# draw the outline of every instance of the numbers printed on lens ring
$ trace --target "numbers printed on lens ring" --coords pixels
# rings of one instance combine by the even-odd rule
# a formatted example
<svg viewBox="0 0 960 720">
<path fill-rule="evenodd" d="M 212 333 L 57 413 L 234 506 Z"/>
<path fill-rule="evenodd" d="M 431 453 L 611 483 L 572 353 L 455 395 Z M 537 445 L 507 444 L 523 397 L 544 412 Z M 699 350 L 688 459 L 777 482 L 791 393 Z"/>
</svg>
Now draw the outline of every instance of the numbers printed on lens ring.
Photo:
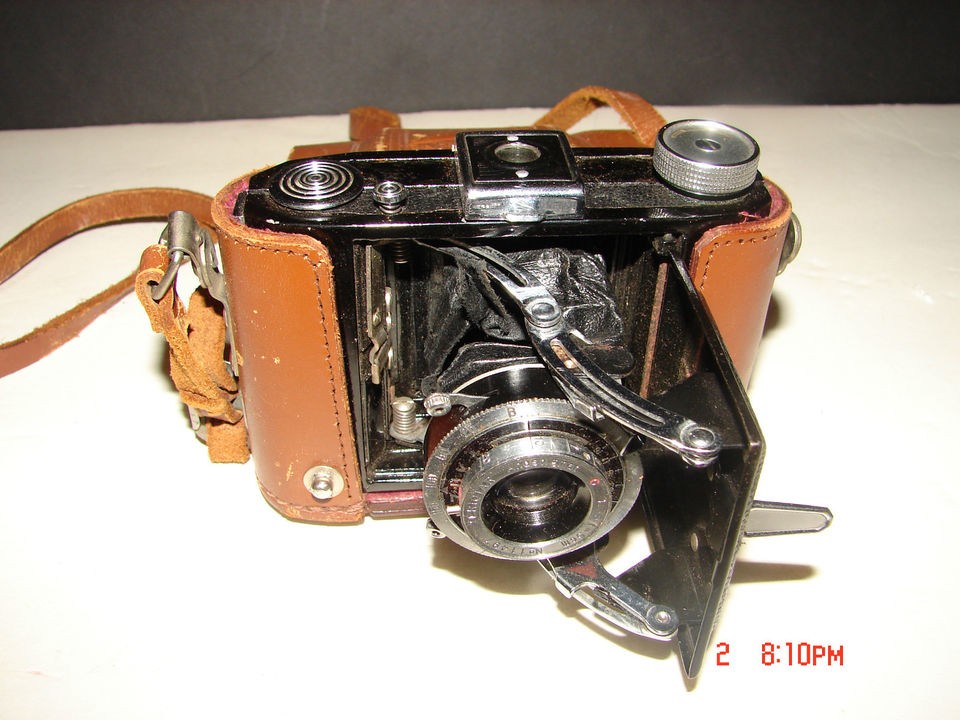
<svg viewBox="0 0 960 720">
<path fill-rule="evenodd" d="M 765 642 L 760 646 L 759 659 L 763 666 L 772 666 L 779 665 L 793 667 L 844 666 L 844 648 L 842 644 L 836 646 L 803 642 L 785 642 L 781 643 Z M 731 666 L 731 662 L 734 658 L 730 642 L 717 642 L 716 647 L 716 666 Z"/>
</svg>

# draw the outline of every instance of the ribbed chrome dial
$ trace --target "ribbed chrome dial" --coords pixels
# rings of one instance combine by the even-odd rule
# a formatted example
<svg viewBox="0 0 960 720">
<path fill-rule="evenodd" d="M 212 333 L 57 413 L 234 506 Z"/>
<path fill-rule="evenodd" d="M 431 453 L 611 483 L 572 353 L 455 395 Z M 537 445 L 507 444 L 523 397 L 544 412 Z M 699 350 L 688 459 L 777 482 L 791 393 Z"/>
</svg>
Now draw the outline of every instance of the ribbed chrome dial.
<svg viewBox="0 0 960 720">
<path fill-rule="evenodd" d="M 716 197 L 734 195 L 746 190 L 756 179 L 760 147 L 750 135 L 734 127 L 713 120 L 681 120 L 666 125 L 660 130 L 654 147 L 653 158 L 654 169 L 664 181 L 682 192 L 700 196 Z"/>
</svg>

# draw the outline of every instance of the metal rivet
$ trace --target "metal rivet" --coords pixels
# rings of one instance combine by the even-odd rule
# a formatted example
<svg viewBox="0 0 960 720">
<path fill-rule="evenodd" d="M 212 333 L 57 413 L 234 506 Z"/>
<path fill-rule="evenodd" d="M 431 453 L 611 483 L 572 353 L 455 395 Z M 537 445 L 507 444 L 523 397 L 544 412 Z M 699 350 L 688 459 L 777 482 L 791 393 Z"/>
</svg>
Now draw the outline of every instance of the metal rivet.
<svg viewBox="0 0 960 720">
<path fill-rule="evenodd" d="M 546 300 L 538 299 L 529 307 L 529 316 L 533 323 L 539 327 L 547 327 L 553 324 L 559 320 L 561 316 L 560 310 L 557 305 Z"/>
<path fill-rule="evenodd" d="M 660 610 L 655 613 L 655 618 L 658 624 L 665 625 L 669 623 L 672 619 L 672 615 L 669 611 L 665 610 Z"/>
<path fill-rule="evenodd" d="M 716 433 L 709 428 L 701 426 L 693 426 L 684 430 L 682 434 L 682 439 L 691 446 L 697 449 L 707 449 L 715 445 L 717 441 Z"/>
<path fill-rule="evenodd" d="M 303 482 L 305 487 L 315 499 L 322 501 L 330 500 L 340 494 L 345 486 L 344 479 L 340 472 L 331 467 L 322 465 L 310 468 L 303 476 Z"/>
</svg>

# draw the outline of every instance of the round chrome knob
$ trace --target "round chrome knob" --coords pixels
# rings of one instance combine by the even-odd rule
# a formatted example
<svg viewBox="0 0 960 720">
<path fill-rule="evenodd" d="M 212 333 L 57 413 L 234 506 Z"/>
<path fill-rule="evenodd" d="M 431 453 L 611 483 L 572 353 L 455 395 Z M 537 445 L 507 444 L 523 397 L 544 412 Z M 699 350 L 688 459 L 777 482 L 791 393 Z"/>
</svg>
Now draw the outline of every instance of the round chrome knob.
<svg viewBox="0 0 960 720">
<path fill-rule="evenodd" d="M 699 196 L 716 197 L 734 195 L 746 190 L 755 181 L 759 157 L 759 146 L 750 135 L 734 127 L 712 120 L 680 120 L 666 125 L 660 130 L 653 151 L 653 165 L 656 172 L 664 181 L 682 192 Z"/>
<path fill-rule="evenodd" d="M 342 163 L 319 159 L 310 159 L 302 161 L 290 163 L 271 181 L 270 191 L 273 197 L 280 204 L 296 210 L 323 210 L 339 206 L 352 200 L 360 194 L 363 188 L 362 178 L 354 169 Z"/>
</svg>

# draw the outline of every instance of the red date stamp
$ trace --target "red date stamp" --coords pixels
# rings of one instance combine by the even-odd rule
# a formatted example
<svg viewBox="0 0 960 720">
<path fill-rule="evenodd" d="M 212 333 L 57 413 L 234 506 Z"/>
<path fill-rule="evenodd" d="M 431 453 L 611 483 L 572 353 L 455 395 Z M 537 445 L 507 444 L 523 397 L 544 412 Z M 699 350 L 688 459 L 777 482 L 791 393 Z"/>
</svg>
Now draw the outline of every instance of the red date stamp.
<svg viewBox="0 0 960 720">
<path fill-rule="evenodd" d="M 781 665 L 791 667 L 831 667 L 844 665 L 844 646 L 789 641 L 784 643 L 765 642 L 761 644 L 759 656 L 760 661 L 763 666 L 770 666 Z M 717 642 L 716 647 L 716 666 L 730 666 L 733 658 L 731 644 L 726 642 Z"/>
</svg>

